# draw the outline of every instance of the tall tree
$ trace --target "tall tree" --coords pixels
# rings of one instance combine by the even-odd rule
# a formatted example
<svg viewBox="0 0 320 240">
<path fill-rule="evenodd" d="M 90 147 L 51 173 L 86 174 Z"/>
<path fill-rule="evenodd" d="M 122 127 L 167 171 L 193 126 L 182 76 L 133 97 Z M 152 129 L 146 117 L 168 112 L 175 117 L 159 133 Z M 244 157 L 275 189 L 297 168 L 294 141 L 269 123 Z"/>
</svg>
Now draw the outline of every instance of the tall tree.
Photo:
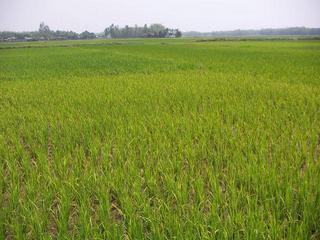
<svg viewBox="0 0 320 240">
<path fill-rule="evenodd" d="M 39 28 L 39 32 L 42 37 L 47 40 L 51 39 L 50 38 L 51 32 L 49 26 L 47 25 L 43 22 L 41 22 Z"/>
<path fill-rule="evenodd" d="M 175 37 L 178 38 L 182 37 L 182 32 L 178 29 L 176 29 L 175 32 Z"/>
</svg>

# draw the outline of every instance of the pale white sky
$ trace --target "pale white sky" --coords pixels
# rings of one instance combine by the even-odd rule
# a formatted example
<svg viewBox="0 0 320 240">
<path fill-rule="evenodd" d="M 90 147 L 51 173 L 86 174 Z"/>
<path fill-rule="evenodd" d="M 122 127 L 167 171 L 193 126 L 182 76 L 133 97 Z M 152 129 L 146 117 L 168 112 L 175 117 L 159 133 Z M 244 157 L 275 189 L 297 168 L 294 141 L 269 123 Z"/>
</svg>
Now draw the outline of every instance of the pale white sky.
<svg viewBox="0 0 320 240">
<path fill-rule="evenodd" d="M 302 26 L 311 27 L 320 27 L 320 0 L 0 0 L 0 30 L 11 30 L 15 31 L 30 30 L 37 30 L 39 25 L 40 21 L 44 21 L 53 30 L 73 30 L 79 32 L 86 30 L 97 32 L 103 31 L 108 26 L 113 23 L 123 26 L 126 24 L 131 25 L 137 24 L 139 25 L 155 23 L 161 23 L 169 27 L 179 28 L 184 31 L 193 30 L 201 31 L 247 29 L 257 29 L 271 27 L 275 28 L 282 27 Z"/>
</svg>

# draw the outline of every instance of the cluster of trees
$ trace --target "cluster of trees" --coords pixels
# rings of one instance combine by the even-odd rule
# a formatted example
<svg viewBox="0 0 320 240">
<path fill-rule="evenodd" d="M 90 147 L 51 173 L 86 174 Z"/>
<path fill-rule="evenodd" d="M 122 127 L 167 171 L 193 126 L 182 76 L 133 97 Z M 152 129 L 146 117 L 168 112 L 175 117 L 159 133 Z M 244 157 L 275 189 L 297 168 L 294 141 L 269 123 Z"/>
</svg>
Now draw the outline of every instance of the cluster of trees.
<svg viewBox="0 0 320 240">
<path fill-rule="evenodd" d="M 0 32 L 0 40 L 3 41 L 29 41 L 50 40 L 66 40 L 87 39 L 92 39 L 96 38 L 96 34 L 86 31 L 80 34 L 77 33 L 72 31 L 63 31 L 59 30 L 55 31 L 50 30 L 49 26 L 41 22 L 38 31 L 28 32 L 10 32 L 8 31 Z"/>
<path fill-rule="evenodd" d="M 50 40 L 72 40 L 79 39 L 79 34 L 76 33 L 71 31 L 52 31 L 49 33 L 41 33 L 37 31 L 31 32 L 15 32 L 3 31 L 5 32 L 0 32 L 0 41 L 29 41 Z"/>
<path fill-rule="evenodd" d="M 59 31 L 61 30 L 54 31 L 50 30 L 49 26 L 44 24 L 43 22 L 41 23 L 40 24 L 39 29 L 37 32 L 33 32 L 31 36 L 32 39 L 35 40 L 72 40 L 79 39 L 79 34 L 75 32 L 71 31 Z"/>
<path fill-rule="evenodd" d="M 160 24 L 153 24 L 149 26 L 146 25 L 146 24 L 142 27 L 137 26 L 131 27 L 127 25 L 125 27 L 121 28 L 120 27 L 113 24 L 111 25 L 105 29 L 104 33 L 105 37 L 110 38 L 177 38 L 182 36 L 182 32 L 177 29 L 170 29 Z"/>
<path fill-rule="evenodd" d="M 158 38 L 181 37 L 182 33 L 177 29 L 171 29 L 167 28 L 160 24 L 153 24 L 149 26 L 145 25 L 142 28 L 136 25 L 133 27 L 126 26 L 122 28 L 113 24 L 105 29 L 104 33 L 100 34 L 96 34 L 91 32 L 85 31 L 79 34 L 75 32 L 71 31 L 59 31 L 61 30 L 54 31 L 50 30 L 49 26 L 42 22 L 39 27 L 38 31 L 28 32 L 10 32 L 8 31 L 0 32 L 0 41 L 28 41 L 51 40 L 65 40 L 88 39 L 94 39 L 98 37 L 102 38 Z"/>
<path fill-rule="evenodd" d="M 242 30 L 226 31 L 222 31 L 204 32 L 206 33 L 198 32 L 186 32 L 185 31 L 184 36 L 191 37 L 214 37 L 233 36 L 237 37 L 242 36 L 266 36 L 287 35 L 320 35 L 320 28 L 314 28 L 298 27 L 294 27 L 292 28 L 268 29 L 254 30 Z"/>
</svg>

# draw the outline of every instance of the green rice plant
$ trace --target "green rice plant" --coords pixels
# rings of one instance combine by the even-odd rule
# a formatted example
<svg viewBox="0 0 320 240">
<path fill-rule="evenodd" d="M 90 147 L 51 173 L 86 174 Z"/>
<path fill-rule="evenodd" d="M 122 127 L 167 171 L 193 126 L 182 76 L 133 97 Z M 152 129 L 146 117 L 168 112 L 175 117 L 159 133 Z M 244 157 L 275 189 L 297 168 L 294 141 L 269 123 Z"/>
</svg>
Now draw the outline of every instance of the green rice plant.
<svg viewBox="0 0 320 240">
<path fill-rule="evenodd" d="M 316 41 L 216 41 L 201 42 L 193 39 L 136 39 L 132 40 L 109 40 L 0 44 L 0 239 L 305 239 L 318 239 L 320 235 L 320 127 L 320 43 Z"/>
</svg>

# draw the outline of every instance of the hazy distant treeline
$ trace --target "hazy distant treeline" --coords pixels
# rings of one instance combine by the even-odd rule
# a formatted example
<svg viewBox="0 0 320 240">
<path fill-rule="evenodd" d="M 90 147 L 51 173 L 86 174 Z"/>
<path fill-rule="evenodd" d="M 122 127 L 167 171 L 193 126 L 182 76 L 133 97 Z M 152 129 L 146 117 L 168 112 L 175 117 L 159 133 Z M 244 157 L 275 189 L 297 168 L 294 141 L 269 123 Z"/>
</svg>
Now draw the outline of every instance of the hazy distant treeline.
<svg viewBox="0 0 320 240">
<path fill-rule="evenodd" d="M 183 33 L 178 29 L 174 29 L 168 28 L 160 24 L 152 24 L 149 26 L 145 24 L 143 27 L 135 25 L 136 26 L 130 26 L 120 27 L 113 24 L 108 27 L 101 33 L 96 33 L 85 31 L 79 34 L 73 31 L 62 31 L 58 30 L 56 31 L 50 30 L 49 26 L 42 22 L 39 27 L 38 31 L 26 32 L 16 32 L 6 31 L 0 32 L 0 41 L 28 41 L 51 40 L 71 40 L 84 39 L 107 38 L 178 38 L 182 36 L 187 37 L 230 37 L 253 36 L 265 36 L 288 35 L 295 35 L 299 36 L 310 35 L 320 35 L 320 28 L 313 28 L 299 27 L 275 29 L 247 30 L 221 31 L 203 32 L 192 31 Z"/>
<path fill-rule="evenodd" d="M 295 27 L 291 28 L 271 29 L 251 30 L 245 30 L 223 31 L 201 32 L 194 31 L 186 32 L 183 33 L 183 36 L 188 37 L 213 37 L 232 36 L 237 36 L 235 37 L 244 36 L 265 36 L 269 35 L 273 36 L 278 35 L 320 35 L 320 28 L 314 28 L 298 27 Z"/>
<path fill-rule="evenodd" d="M 177 37 L 181 37 L 181 32 L 177 29 L 173 29 L 167 28 L 160 24 L 145 25 L 142 27 L 135 25 L 134 27 L 126 26 L 122 28 L 118 26 L 113 24 L 106 28 L 103 33 L 96 33 L 85 31 L 80 34 L 72 31 L 62 31 L 58 30 L 56 31 L 50 30 L 49 26 L 42 22 L 39 27 L 38 31 L 26 32 L 16 32 L 6 31 L 0 32 L 0 41 L 28 41 L 51 40 L 71 40 L 84 39 L 107 38 L 162 38 Z"/>
</svg>

